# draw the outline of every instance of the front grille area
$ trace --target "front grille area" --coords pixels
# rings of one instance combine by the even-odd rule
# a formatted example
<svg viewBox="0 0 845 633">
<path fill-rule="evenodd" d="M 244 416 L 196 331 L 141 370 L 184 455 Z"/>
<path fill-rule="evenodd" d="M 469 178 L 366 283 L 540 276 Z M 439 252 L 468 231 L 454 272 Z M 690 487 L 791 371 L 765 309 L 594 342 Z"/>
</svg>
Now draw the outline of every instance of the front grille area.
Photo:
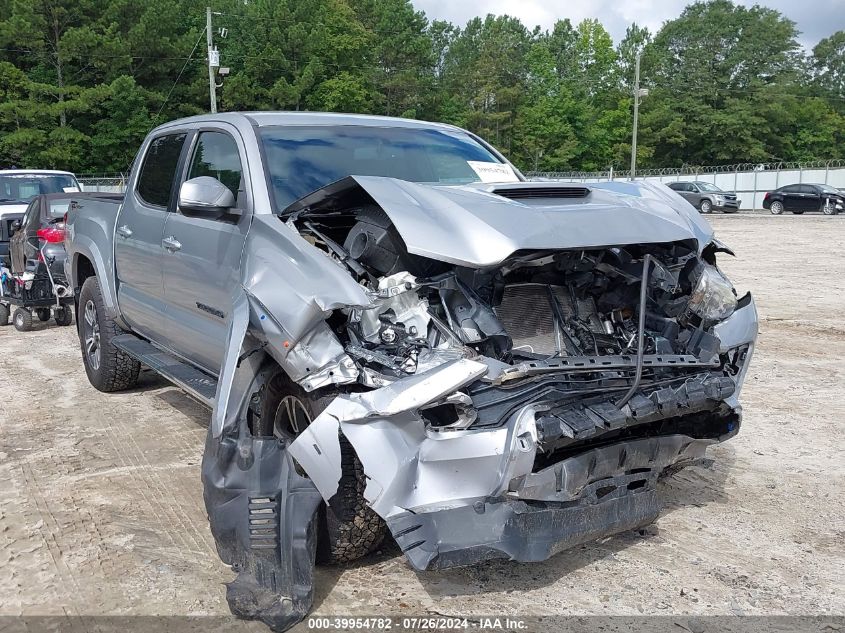
<svg viewBox="0 0 845 633">
<path fill-rule="evenodd" d="M 531 283 L 506 285 L 500 305 L 494 310 L 511 338 L 514 349 L 549 356 L 555 354 L 566 355 L 563 334 L 555 317 L 552 296 L 556 300 L 563 317 L 568 319 L 575 314 L 576 306 L 579 319 L 583 321 L 588 320 L 591 328 L 600 331 L 600 324 L 593 299 L 578 299 L 575 304 L 565 287 Z"/>
</svg>

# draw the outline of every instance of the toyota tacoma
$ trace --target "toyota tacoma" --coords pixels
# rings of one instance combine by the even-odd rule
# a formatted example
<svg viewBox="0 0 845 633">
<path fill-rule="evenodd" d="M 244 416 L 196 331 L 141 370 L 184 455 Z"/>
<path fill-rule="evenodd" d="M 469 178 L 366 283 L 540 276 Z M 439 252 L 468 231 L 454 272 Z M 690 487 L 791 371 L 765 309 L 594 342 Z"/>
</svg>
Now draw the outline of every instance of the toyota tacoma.
<svg viewBox="0 0 845 633">
<path fill-rule="evenodd" d="M 67 276 L 75 290 L 82 359 L 92 386 L 105 392 L 135 385 L 141 365 L 162 374 L 212 410 L 201 470 L 207 511 L 220 557 L 237 573 L 226 594 L 233 613 L 284 630 L 303 618 L 312 604 L 314 561 L 347 562 L 373 551 L 389 533 L 415 570 L 435 570 L 497 558 L 537 562 L 567 548 L 649 523 L 660 513 L 657 478 L 703 458 L 707 447 L 735 436 L 741 424 L 740 392 L 757 336 L 757 315 L 751 295 L 738 296 L 716 261 L 730 252 L 693 208 L 664 186 L 641 182 L 580 184 L 529 181 L 484 140 L 453 126 L 381 117 L 309 113 L 226 113 L 179 120 L 154 129 L 140 148 L 123 200 L 84 199 L 67 217 Z"/>
</svg>

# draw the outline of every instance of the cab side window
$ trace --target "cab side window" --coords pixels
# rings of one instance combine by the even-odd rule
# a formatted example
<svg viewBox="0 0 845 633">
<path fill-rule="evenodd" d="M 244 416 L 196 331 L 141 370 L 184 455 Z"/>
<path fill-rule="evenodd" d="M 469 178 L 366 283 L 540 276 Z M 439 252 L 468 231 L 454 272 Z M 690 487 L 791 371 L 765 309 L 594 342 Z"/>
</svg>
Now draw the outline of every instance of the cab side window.
<svg viewBox="0 0 845 633">
<path fill-rule="evenodd" d="M 209 176 L 218 180 L 230 189 L 238 202 L 238 206 L 242 208 L 242 169 L 237 146 L 233 138 L 227 134 L 219 132 L 207 131 L 199 134 L 187 178 L 190 179 L 202 176 Z"/>
<path fill-rule="evenodd" d="M 185 132 L 158 137 L 151 142 L 143 161 L 137 187 L 137 193 L 146 204 L 166 209 L 169 205 L 173 184 L 175 179 L 181 151 L 186 137 Z"/>
</svg>

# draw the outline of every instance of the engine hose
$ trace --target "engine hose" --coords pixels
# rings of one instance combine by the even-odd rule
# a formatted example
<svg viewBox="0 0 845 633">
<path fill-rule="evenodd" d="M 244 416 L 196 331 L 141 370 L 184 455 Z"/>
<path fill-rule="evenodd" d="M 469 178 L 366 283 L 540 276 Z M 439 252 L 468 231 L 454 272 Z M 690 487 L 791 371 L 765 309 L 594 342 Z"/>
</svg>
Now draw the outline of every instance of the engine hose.
<svg viewBox="0 0 845 633">
<path fill-rule="evenodd" d="M 651 260 L 651 254 L 646 254 L 643 259 L 643 268 L 640 291 L 638 327 L 637 336 L 637 351 L 636 370 L 633 383 L 630 388 L 620 400 L 616 402 L 616 407 L 621 408 L 628 402 L 638 389 L 641 381 L 643 364 L 644 350 L 644 333 L 646 312 L 647 292 L 649 267 Z"/>
</svg>

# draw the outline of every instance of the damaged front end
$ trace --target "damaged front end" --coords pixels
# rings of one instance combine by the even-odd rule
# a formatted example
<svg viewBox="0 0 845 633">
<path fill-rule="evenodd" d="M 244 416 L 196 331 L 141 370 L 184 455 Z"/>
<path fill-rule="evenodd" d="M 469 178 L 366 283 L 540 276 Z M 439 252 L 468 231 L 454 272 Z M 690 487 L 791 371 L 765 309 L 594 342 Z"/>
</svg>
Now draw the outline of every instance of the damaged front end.
<svg viewBox="0 0 845 633">
<path fill-rule="evenodd" d="M 365 501 L 384 522 L 415 570 L 436 569 L 497 558 L 536 562 L 572 546 L 649 523 L 660 513 L 655 484 L 660 474 L 703 457 L 706 447 L 736 435 L 742 418 L 738 398 L 756 338 L 757 314 L 750 294 L 739 299 L 716 265 L 715 255 L 725 247 L 687 228 L 631 219 L 635 238 L 652 232 L 666 241 L 621 242 L 618 227 L 610 231 L 615 240 L 602 247 L 600 236 L 581 248 L 554 233 L 535 230 L 519 244 L 505 244 L 491 219 L 486 243 L 504 256 L 484 252 L 483 244 L 465 258 L 423 246 L 408 234 L 408 219 L 384 190 L 351 181 L 289 207 L 281 225 L 344 277 L 342 292 L 353 300 L 325 303 L 294 332 L 261 295 L 270 288 L 247 284 L 242 336 L 235 335 L 229 360 L 230 381 L 214 413 L 219 446 L 231 441 L 231 464 L 243 458 L 237 443 L 250 433 L 241 420 L 255 391 L 254 380 L 265 357 L 275 359 L 303 390 L 332 395 L 323 409 L 295 439 L 267 456 L 274 461 L 271 489 L 281 491 L 282 537 L 297 536 L 280 550 L 292 559 L 282 580 L 308 581 L 300 566 L 307 563 L 317 498 L 333 504 L 344 476 L 343 443 L 351 446 L 366 476 Z M 468 196 L 494 205 L 500 196 L 510 213 L 526 212 L 521 221 L 548 220 L 550 199 L 540 213 L 517 199 L 522 186 L 511 185 L 518 195 L 476 190 L 449 194 L 453 206 Z M 605 193 L 595 211 L 599 215 L 616 199 Z M 292 510 L 288 499 L 300 494 L 304 502 Z M 247 512 L 250 501 L 241 499 L 238 512 Z M 264 445 L 250 457 L 258 461 Z"/>
</svg>

